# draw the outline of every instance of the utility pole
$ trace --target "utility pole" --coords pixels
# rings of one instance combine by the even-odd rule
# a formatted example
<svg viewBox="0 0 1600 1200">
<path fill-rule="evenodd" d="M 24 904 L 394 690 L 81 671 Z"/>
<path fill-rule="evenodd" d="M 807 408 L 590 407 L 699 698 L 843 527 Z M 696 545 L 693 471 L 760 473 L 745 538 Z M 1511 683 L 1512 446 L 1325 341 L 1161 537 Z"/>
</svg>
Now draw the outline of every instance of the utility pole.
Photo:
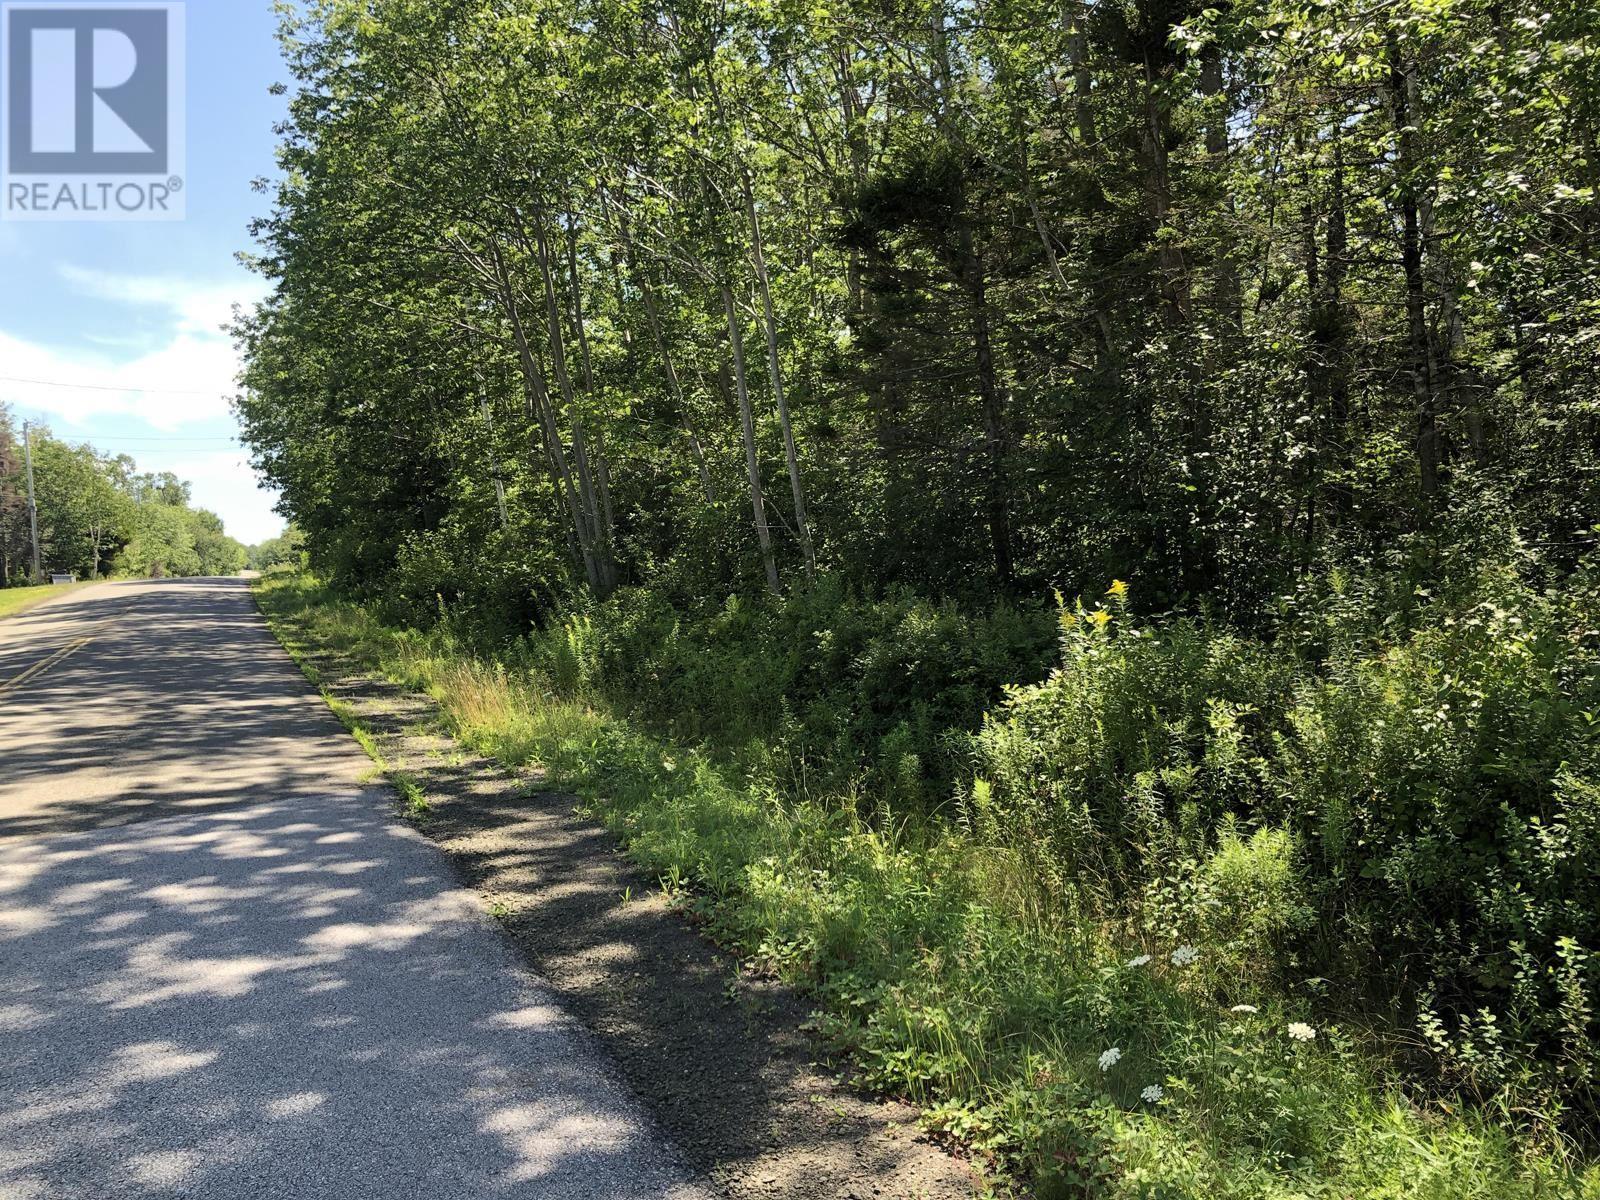
<svg viewBox="0 0 1600 1200">
<path fill-rule="evenodd" d="M 23 431 L 27 498 L 32 550 L 32 578 L 36 584 L 42 578 L 37 516 L 37 509 L 34 493 L 34 483 L 31 453 L 31 430 L 28 422 L 24 422 Z"/>
</svg>

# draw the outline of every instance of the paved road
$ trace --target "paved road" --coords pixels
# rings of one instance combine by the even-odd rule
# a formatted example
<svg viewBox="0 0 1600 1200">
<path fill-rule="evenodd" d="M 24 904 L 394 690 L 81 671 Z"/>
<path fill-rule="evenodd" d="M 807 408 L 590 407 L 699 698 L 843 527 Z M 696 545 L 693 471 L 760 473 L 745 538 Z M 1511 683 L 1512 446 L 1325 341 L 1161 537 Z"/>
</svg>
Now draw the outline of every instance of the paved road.
<svg viewBox="0 0 1600 1200">
<path fill-rule="evenodd" d="M 370 765 L 268 634 L 239 580 L 109 584 L 0 622 L 0 1199 L 168 1197 L 373 1199 L 580 1197 L 608 1200 L 699 1197 L 584 1037 L 513 960 L 473 898 L 459 890 L 439 852 L 390 815 L 388 795 L 370 782 Z"/>
</svg>

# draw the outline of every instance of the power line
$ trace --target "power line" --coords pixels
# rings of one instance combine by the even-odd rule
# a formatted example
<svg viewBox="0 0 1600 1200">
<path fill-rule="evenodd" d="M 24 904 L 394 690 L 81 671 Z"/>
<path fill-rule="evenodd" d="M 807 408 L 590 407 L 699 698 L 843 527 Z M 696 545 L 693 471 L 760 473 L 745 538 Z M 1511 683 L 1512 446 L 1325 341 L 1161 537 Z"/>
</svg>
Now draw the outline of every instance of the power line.
<svg viewBox="0 0 1600 1200">
<path fill-rule="evenodd" d="M 152 395 L 181 395 L 214 397 L 219 394 L 219 390 L 152 389 L 54 381 L 26 378 L 0 376 L 0 383 L 7 383 L 68 389 Z"/>
<path fill-rule="evenodd" d="M 98 442 L 120 442 L 161 443 L 166 444 L 199 442 L 212 443 L 219 442 L 228 443 L 237 443 L 238 439 L 230 436 L 196 436 L 146 437 L 111 435 L 98 435 L 92 434 L 80 435 L 87 440 Z M 72 437 L 81 436 L 73 433 Z"/>
</svg>

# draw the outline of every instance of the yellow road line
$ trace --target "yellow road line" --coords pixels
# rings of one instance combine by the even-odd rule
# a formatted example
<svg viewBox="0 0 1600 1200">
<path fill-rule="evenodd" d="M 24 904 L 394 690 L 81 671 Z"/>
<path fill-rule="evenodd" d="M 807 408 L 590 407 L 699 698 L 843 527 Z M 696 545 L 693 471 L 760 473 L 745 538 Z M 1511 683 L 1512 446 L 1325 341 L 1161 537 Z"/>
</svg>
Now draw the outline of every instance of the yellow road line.
<svg viewBox="0 0 1600 1200">
<path fill-rule="evenodd" d="M 92 636 L 84 636 L 73 641 L 47 658 L 9 680 L 0 684 L 0 697 L 37 677 L 92 641 Z"/>
</svg>

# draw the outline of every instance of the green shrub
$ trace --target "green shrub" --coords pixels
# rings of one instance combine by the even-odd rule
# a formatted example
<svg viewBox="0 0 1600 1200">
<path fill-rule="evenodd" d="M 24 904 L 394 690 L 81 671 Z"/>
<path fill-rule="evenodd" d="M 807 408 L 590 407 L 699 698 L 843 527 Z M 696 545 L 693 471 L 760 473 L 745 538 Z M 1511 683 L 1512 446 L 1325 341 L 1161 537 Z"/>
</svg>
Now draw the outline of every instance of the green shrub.
<svg viewBox="0 0 1600 1200">
<path fill-rule="evenodd" d="M 776 751 L 797 784 L 822 792 L 863 788 L 888 797 L 903 814 L 920 815 L 940 804 L 965 761 L 964 732 L 975 729 L 1006 683 L 1042 676 L 1049 650 L 1051 619 L 1044 613 L 1002 606 L 980 616 L 903 594 L 873 600 L 861 597 L 826 579 L 816 589 L 779 600 L 751 601 L 736 597 L 699 613 L 682 612 L 656 591 L 625 588 L 604 602 L 589 602 L 525 641 L 521 660 L 569 693 L 600 697 L 644 723 L 681 739 L 737 748 L 758 740 Z"/>
<path fill-rule="evenodd" d="M 434 694 L 465 743 L 512 763 L 542 762 L 555 786 L 573 789 L 678 899 L 749 960 L 812 990 L 821 1027 L 870 1083 L 923 1104 L 926 1123 L 1003 1167 L 1042 1198 L 1301 1200 L 1310 1196 L 1483 1200 L 1600 1197 L 1600 1174 L 1574 1170 L 1557 1141 L 1519 1138 L 1525 1111 L 1435 1105 L 1394 1079 L 1370 1038 L 1340 1031 L 1329 995 L 1271 986 L 1328 918 L 1314 870 L 1317 829 L 1286 817 L 1285 746 L 1298 726 L 1272 704 L 1297 705 L 1318 679 L 1274 650 L 1224 637 L 1213 655 L 1204 625 L 1181 625 L 1168 650 L 1130 625 L 1084 636 L 1078 613 L 1065 652 L 1087 687 L 1103 674 L 1144 689 L 1142 704 L 1118 704 L 1104 687 L 1067 735 L 1044 719 L 1063 705 L 1059 677 L 1013 692 L 1007 708 L 971 740 L 983 766 L 1003 749 L 1027 772 L 975 780 L 960 823 L 864 820 L 858 794 L 796 790 L 783 756 L 758 743 L 735 751 L 668 738 L 604 704 L 566 696 L 527 661 L 544 655 L 591 688 L 620 644 L 602 609 L 493 662 L 470 659 L 448 627 L 417 634 L 388 628 L 296 578 L 263 581 L 262 602 L 279 620 Z M 1172 856 L 1128 849 L 1114 882 L 1070 862 L 1041 878 L 1044 849 L 999 841 L 1014 813 L 1037 818 L 1012 792 L 1017 780 L 1049 782 L 1047 758 L 1007 737 L 1035 729 L 1115 802 L 1114 782 L 1091 752 L 1116 753 L 1150 774 L 1143 793 L 1161 800 Z M 1556 1010 L 1580 1034 L 1589 1019 L 1578 980 L 1586 966 L 1574 942 Z M 1258 691 L 1226 690 L 1219 709 L 1205 689 L 1230 683 L 1230 664 L 1243 664 Z M 1478 1060 L 1505 1060 L 1506 1040 L 1474 1027 Z M 671 610 L 634 599 L 635 630 Z M 881 739 L 886 759 L 910 744 L 900 735 Z M 1038 724 L 1011 730 L 1013 709 L 1035 714 Z M 1233 1012 L 1229 990 L 1262 994 Z M 1594 791 L 1575 774 L 1560 787 Z"/>
<path fill-rule="evenodd" d="M 1548 1116 L 1595 1120 L 1600 1037 L 1592 1009 L 1600 979 L 1600 884 L 1596 769 L 1600 660 L 1586 607 L 1538 594 L 1503 570 L 1481 575 L 1470 594 L 1425 603 L 1408 633 L 1375 643 L 1369 616 L 1327 627 L 1320 662 L 1300 657 L 1291 641 L 1269 646 L 1187 619 L 1139 629 L 1116 596 L 1107 608 L 1063 613 L 1063 662 L 1045 683 L 1013 690 L 972 741 L 979 772 L 966 807 L 978 836 L 1023 854 L 1061 897 L 1089 895 L 1104 919 L 1127 922 L 1143 937 L 1196 940 L 1211 951 L 1218 991 L 1258 990 L 1295 974 L 1335 980 L 1347 1006 L 1399 1011 L 1415 1024 L 1447 1078 L 1482 1096 L 1513 1094 Z"/>
<path fill-rule="evenodd" d="M 1008 690 L 1004 703 L 988 716 L 973 744 L 980 784 L 973 790 L 969 816 L 982 838 L 1024 851 L 1058 890 L 1088 889 L 1107 909 L 1148 880 L 1156 866 L 1205 855 L 1224 817 L 1250 818 L 1267 799 L 1262 768 L 1296 679 L 1295 664 L 1254 643 L 1188 620 L 1171 622 L 1159 632 L 1133 627 L 1121 602 L 1091 613 L 1063 611 L 1062 662 L 1044 683 Z"/>
<path fill-rule="evenodd" d="M 1600 706 L 1600 664 L 1591 630 L 1562 607 L 1502 577 L 1492 577 L 1469 606 L 1436 612 L 1434 622 L 1381 651 L 1341 647 L 1322 676 L 1306 683 L 1291 714 L 1293 732 L 1280 755 L 1283 794 L 1306 831 L 1330 942 L 1323 953 L 1342 975 L 1380 963 L 1397 996 L 1419 1012 L 1429 1041 L 1455 1076 L 1478 1092 L 1532 1083 L 1546 1106 L 1595 1109 L 1594 1074 L 1600 1055 L 1589 1003 L 1600 981 L 1585 949 L 1600 946 L 1600 878 L 1597 874 L 1596 719 Z"/>
</svg>

